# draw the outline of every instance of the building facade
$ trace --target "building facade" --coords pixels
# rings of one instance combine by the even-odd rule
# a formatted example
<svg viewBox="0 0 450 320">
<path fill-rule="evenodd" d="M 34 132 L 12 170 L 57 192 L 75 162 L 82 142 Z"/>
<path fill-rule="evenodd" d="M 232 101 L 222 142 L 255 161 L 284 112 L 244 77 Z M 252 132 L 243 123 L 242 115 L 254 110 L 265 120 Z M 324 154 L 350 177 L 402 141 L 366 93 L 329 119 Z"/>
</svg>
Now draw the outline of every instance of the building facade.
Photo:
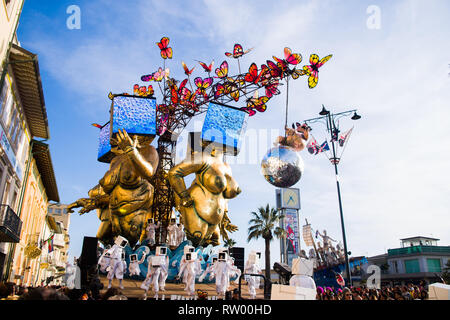
<svg viewBox="0 0 450 320">
<path fill-rule="evenodd" d="M 402 285 L 410 282 L 417 284 L 421 281 L 428 283 L 440 281 L 440 277 L 446 264 L 450 257 L 450 246 L 438 246 L 439 239 L 419 236 L 416 237 L 401 239 L 401 248 L 388 249 L 387 253 L 368 258 L 368 265 L 376 265 L 380 267 L 381 271 L 381 285 Z M 367 280 L 368 275 L 364 276 Z"/>
</svg>

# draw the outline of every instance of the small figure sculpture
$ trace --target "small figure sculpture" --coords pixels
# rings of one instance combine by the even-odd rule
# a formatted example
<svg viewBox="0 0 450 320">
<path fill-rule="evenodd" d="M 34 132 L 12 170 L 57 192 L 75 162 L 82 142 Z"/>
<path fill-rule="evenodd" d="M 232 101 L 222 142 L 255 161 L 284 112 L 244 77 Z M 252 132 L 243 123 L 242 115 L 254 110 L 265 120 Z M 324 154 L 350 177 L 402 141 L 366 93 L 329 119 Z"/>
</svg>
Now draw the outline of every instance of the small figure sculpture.
<svg viewBox="0 0 450 320">
<path fill-rule="evenodd" d="M 323 230 L 323 235 L 318 231 L 316 231 L 316 236 L 318 235 L 322 237 L 323 244 L 323 248 L 325 252 L 328 252 L 328 250 L 332 244 L 331 241 L 336 242 L 338 242 L 327 235 L 327 231 L 325 230 Z"/>
<path fill-rule="evenodd" d="M 122 282 L 124 274 L 126 269 L 125 254 L 124 249 L 128 242 L 124 237 L 118 236 L 116 239 L 114 244 L 111 249 L 108 250 L 110 258 L 110 263 L 106 271 L 108 272 L 107 277 L 109 281 L 108 286 L 108 290 L 112 285 L 112 280 L 116 277 L 119 281 L 119 288 L 124 289 Z"/>
<path fill-rule="evenodd" d="M 183 242 L 185 237 L 184 226 L 180 223 L 178 223 L 177 226 L 177 246 L 178 246 Z"/>
<path fill-rule="evenodd" d="M 148 260 L 149 265 L 147 274 L 146 278 L 141 285 L 141 288 L 145 290 L 144 299 L 146 299 L 149 288 L 153 285 L 153 290 L 155 293 L 154 298 L 158 298 L 159 290 L 165 291 L 165 284 L 168 274 L 169 259 L 167 255 L 167 247 L 157 247 L 156 250 L 155 256 L 150 256 Z"/>
<path fill-rule="evenodd" d="M 228 219 L 225 212 L 227 199 L 235 198 L 241 191 L 233 177 L 229 165 L 223 162 L 223 154 L 221 149 L 212 147 L 210 152 L 194 152 L 179 164 L 170 169 L 169 174 L 169 181 L 175 192 L 175 202 L 178 210 L 181 214 L 181 223 L 184 225 L 187 238 L 196 246 L 207 244 L 219 245 L 220 241 L 219 237 L 221 232 L 220 225 L 224 219 Z M 184 181 L 184 177 L 194 173 L 196 177 L 191 186 L 187 189 Z M 227 224 L 224 229 L 231 232 L 235 230 L 235 226 Z"/>
<path fill-rule="evenodd" d="M 285 137 L 279 136 L 274 143 L 275 146 L 281 145 L 286 146 L 293 148 L 297 152 L 301 151 L 304 149 L 309 138 L 309 134 L 310 128 L 305 124 L 301 125 L 298 123 L 296 123 L 296 129 L 293 123 L 292 125 L 292 129 L 288 127 L 285 127 Z"/>
<path fill-rule="evenodd" d="M 248 259 L 245 265 L 244 273 L 253 274 L 261 274 L 260 264 L 259 261 L 260 258 L 257 252 L 252 251 L 250 254 Z M 256 297 L 256 288 L 259 288 L 260 284 L 260 277 L 254 276 L 246 276 L 246 281 L 248 282 L 248 286 L 249 294 L 251 299 L 255 299 Z"/>
</svg>

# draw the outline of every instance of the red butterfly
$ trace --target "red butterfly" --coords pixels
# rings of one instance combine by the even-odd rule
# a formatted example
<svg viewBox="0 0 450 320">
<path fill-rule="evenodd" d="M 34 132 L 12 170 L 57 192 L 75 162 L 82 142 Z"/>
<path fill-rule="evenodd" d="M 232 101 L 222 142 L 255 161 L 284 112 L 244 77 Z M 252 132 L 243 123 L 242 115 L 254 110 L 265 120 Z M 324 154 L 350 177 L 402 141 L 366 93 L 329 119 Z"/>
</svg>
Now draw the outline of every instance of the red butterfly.
<svg viewBox="0 0 450 320">
<path fill-rule="evenodd" d="M 203 62 L 197 60 L 199 63 L 203 68 L 206 72 L 211 73 L 212 71 L 212 70 L 214 63 L 214 59 L 209 66 L 207 65 Z"/>
<path fill-rule="evenodd" d="M 92 123 L 91 125 L 97 128 L 101 129 L 104 127 L 96 123 Z"/>
<path fill-rule="evenodd" d="M 151 96 L 154 94 L 154 90 L 152 86 L 150 85 L 148 86 L 148 90 L 146 86 L 140 86 L 137 84 L 135 84 L 133 88 L 134 95 L 141 96 Z"/>
<path fill-rule="evenodd" d="M 256 64 L 254 63 L 252 63 L 249 68 L 249 72 L 246 74 L 244 78 L 246 82 L 249 82 L 257 84 L 260 80 L 263 75 L 266 71 L 267 70 L 262 69 L 260 73 L 258 75 L 258 69 Z"/>
<path fill-rule="evenodd" d="M 208 96 L 206 92 L 206 89 L 211 86 L 213 82 L 213 78 L 211 77 L 203 79 L 200 77 L 198 77 L 194 79 L 194 82 L 195 84 L 198 88 L 195 94 L 203 94 L 204 98 L 208 100 Z"/>
<path fill-rule="evenodd" d="M 251 48 L 247 50 L 244 52 L 242 46 L 239 44 L 235 44 L 234 46 L 233 53 L 227 52 L 225 52 L 225 55 L 228 57 L 233 56 L 233 58 L 238 58 L 251 51 L 254 48 Z"/>
<path fill-rule="evenodd" d="M 217 99 L 220 97 L 230 93 L 228 89 L 229 89 L 228 86 L 224 86 L 224 85 L 220 83 L 216 85 L 214 94 L 214 98 Z"/>
<path fill-rule="evenodd" d="M 273 80 L 271 80 L 265 87 L 265 92 L 267 97 L 270 98 L 274 95 L 276 95 L 280 94 L 280 90 L 277 88 L 279 84 L 279 80 L 277 79 Z"/>
<path fill-rule="evenodd" d="M 273 62 L 269 60 L 267 60 L 267 64 L 269 68 L 270 75 L 273 77 L 279 77 L 281 80 L 283 77 L 283 70 L 277 65 Z"/>
<path fill-rule="evenodd" d="M 192 75 L 192 73 L 195 68 L 194 66 L 190 71 L 188 68 L 186 64 L 183 61 L 181 62 L 184 69 L 186 75 L 189 76 L 191 73 Z"/>
<path fill-rule="evenodd" d="M 302 56 L 300 54 L 296 53 L 292 53 L 291 49 L 287 47 L 284 48 L 284 53 L 285 59 L 283 60 L 278 58 L 274 56 L 273 57 L 277 62 L 281 62 L 284 61 L 286 65 L 288 63 L 294 65 L 295 65 L 299 64 L 302 60 Z"/>
<path fill-rule="evenodd" d="M 228 65 L 227 61 L 223 61 L 220 67 L 215 69 L 215 72 L 218 78 L 222 78 L 227 77 L 228 73 Z"/>
<path fill-rule="evenodd" d="M 156 43 L 160 49 L 161 51 L 161 57 L 164 59 L 168 59 L 166 58 L 172 59 L 173 52 L 171 47 L 168 47 L 169 41 L 170 41 L 168 37 L 164 37 L 159 40 L 161 41 Z"/>
</svg>

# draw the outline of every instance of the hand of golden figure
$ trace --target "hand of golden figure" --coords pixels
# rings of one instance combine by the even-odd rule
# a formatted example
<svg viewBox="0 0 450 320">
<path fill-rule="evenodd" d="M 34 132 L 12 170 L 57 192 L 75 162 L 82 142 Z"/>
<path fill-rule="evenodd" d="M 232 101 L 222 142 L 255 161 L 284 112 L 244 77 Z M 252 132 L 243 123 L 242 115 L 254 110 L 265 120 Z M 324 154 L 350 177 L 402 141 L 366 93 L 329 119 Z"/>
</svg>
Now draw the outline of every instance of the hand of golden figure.
<svg viewBox="0 0 450 320">
<path fill-rule="evenodd" d="M 134 142 L 128 134 L 125 129 L 121 130 L 119 129 L 118 133 L 117 133 L 115 138 L 111 138 L 113 144 L 115 144 L 123 151 L 127 152 L 136 147 L 138 143 L 137 136 L 136 136 Z"/>
</svg>

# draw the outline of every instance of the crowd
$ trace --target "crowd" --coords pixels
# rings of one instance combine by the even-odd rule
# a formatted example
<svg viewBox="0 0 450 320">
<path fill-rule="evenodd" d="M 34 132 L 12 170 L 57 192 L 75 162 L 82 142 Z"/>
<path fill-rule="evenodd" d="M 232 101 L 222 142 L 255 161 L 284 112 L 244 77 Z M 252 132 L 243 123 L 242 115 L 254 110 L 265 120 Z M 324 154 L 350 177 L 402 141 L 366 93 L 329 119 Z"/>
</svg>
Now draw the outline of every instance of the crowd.
<svg viewBox="0 0 450 320">
<path fill-rule="evenodd" d="M 370 289 L 366 287 L 348 287 L 336 289 L 333 287 L 317 287 L 317 291 L 316 300 L 424 300 L 428 299 L 428 291 L 426 285 L 422 283 L 419 285 L 414 285 L 410 283 L 408 285 L 386 286 L 380 288 L 382 289 Z"/>
<path fill-rule="evenodd" d="M 102 294 L 96 290 L 92 290 L 70 289 L 64 286 L 49 286 L 27 287 L 17 285 L 11 282 L 4 283 L 0 283 L 0 300 L 128 300 L 119 289 L 113 287 L 107 290 Z"/>
<path fill-rule="evenodd" d="M 118 288 L 113 287 L 100 294 L 99 290 L 89 290 L 72 289 L 62 286 L 50 286 L 26 287 L 17 285 L 11 282 L 0 283 L 0 300 L 129 300 Z M 370 289 L 364 286 L 360 287 L 340 288 L 336 289 L 333 287 L 317 287 L 317 291 L 316 300 L 426 300 L 428 297 L 428 292 L 425 284 L 416 285 L 408 284 L 408 285 L 389 287 L 381 287 L 381 289 Z M 225 298 L 227 300 L 234 300 L 239 299 L 239 293 L 236 288 L 235 290 L 228 292 Z M 205 292 L 198 291 L 198 299 L 206 299 Z"/>
</svg>

